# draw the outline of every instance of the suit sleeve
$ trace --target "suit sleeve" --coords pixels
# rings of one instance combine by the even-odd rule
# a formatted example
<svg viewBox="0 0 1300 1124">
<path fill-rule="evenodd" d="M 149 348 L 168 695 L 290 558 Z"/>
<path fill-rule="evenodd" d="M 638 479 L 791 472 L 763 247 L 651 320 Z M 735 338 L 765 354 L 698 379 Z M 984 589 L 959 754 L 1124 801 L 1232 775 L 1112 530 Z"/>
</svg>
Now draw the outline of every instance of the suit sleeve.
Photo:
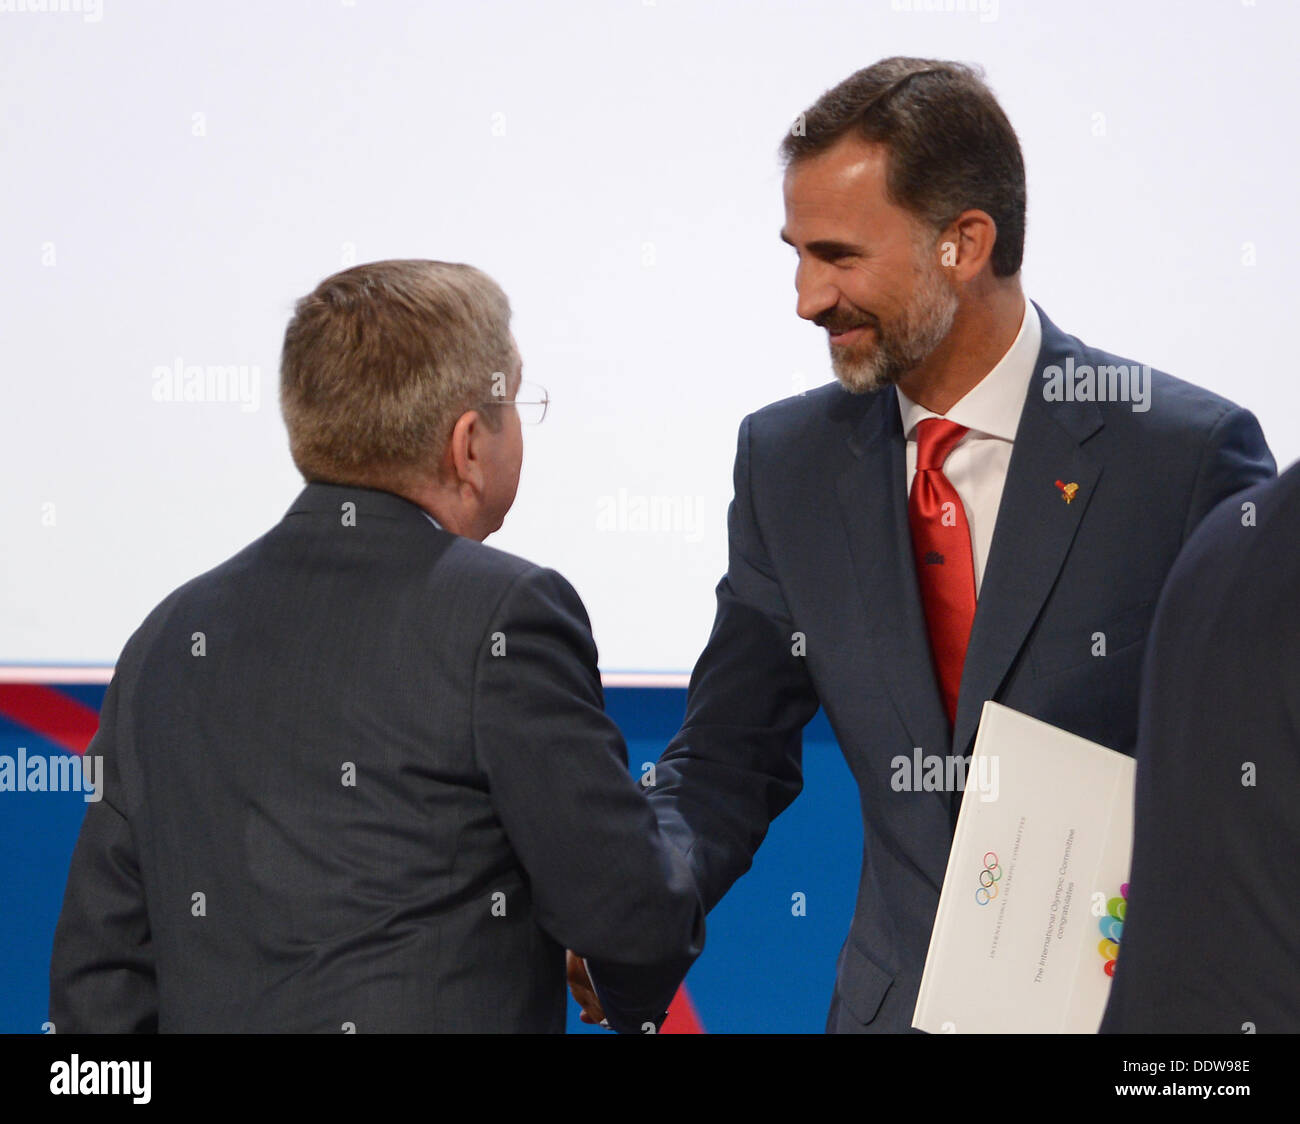
<svg viewBox="0 0 1300 1124">
<path fill-rule="evenodd" d="M 497 611 L 478 659 L 473 714 L 475 750 L 488 779 L 494 808 L 530 881 L 538 923 L 559 943 L 590 961 L 592 978 L 613 1029 L 638 1033 L 646 1022 L 661 1023 L 673 994 L 704 944 L 704 911 L 686 859 L 662 836 L 641 788 L 629 776 L 625 743 L 617 727 L 604 713 L 596 650 L 585 609 L 571 586 L 557 573 L 537 567 L 516 579 Z"/>
<path fill-rule="evenodd" d="M 1255 484 L 1276 476 L 1276 465 L 1257 420 L 1251 412 L 1234 406 L 1222 416 L 1210 432 L 1208 441 L 1203 451 L 1183 532 L 1184 543 L 1208 513 L 1222 501 Z"/>
<path fill-rule="evenodd" d="M 127 815 L 118 755 L 123 703 L 124 658 L 106 693 L 98 729 L 85 754 L 102 758 L 101 799 L 89 803 L 71 863 L 51 955 L 49 1017 L 57 1033 L 120 1033 L 158 1030 L 158 997 L 152 940 L 136 847 Z"/>
<path fill-rule="evenodd" d="M 707 909 L 712 909 L 739 876 L 746 872 L 771 823 L 798 795 L 802 787 L 802 731 L 819 705 L 786 603 L 758 528 L 752 503 L 750 464 L 750 421 L 747 417 L 740 429 L 734 475 L 735 495 L 728 512 L 729 564 L 716 590 L 717 606 L 713 630 L 692 674 L 684 724 L 659 761 L 650 800 L 663 827 L 689 857 Z"/>
</svg>

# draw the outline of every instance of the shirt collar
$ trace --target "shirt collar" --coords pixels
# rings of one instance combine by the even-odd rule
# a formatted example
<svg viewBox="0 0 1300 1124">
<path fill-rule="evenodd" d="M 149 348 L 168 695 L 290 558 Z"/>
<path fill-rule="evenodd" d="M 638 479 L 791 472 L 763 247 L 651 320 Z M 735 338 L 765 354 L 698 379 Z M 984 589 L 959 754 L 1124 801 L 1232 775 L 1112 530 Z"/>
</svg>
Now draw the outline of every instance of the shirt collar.
<svg viewBox="0 0 1300 1124">
<path fill-rule="evenodd" d="M 1014 441 L 1025 399 L 1036 365 L 1042 337 L 1041 322 L 1032 301 L 1026 299 L 1022 322 L 1016 338 L 999 362 L 944 415 L 949 420 L 973 430 L 1008 441 Z M 905 436 L 911 437 L 917 424 L 925 418 L 940 416 L 914 402 L 896 387 L 902 425 Z"/>
<path fill-rule="evenodd" d="M 442 525 L 432 516 L 428 512 L 424 512 L 425 516 L 433 525 L 439 529 L 443 529 Z"/>
</svg>

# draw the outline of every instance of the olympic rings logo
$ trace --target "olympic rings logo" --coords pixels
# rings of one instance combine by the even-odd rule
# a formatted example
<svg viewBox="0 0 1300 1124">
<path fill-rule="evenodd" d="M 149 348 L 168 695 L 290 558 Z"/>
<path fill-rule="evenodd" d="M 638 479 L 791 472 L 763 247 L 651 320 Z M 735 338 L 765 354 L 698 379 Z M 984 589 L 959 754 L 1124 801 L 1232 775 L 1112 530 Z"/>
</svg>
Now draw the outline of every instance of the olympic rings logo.
<svg viewBox="0 0 1300 1124">
<path fill-rule="evenodd" d="M 980 871 L 978 878 L 979 886 L 975 892 L 976 903 L 983 906 L 988 904 L 998 896 L 997 882 L 1002 878 L 1002 869 L 999 864 L 996 852 L 989 851 L 984 854 L 984 869 Z"/>
</svg>

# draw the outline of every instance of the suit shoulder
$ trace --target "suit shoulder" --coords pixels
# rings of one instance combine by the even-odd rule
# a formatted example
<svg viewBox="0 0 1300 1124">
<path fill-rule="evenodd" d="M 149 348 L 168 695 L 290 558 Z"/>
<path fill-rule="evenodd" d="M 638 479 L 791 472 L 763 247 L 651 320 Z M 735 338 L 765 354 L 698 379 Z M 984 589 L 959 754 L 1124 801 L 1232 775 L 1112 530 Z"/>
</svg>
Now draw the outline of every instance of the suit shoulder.
<svg viewBox="0 0 1300 1124">
<path fill-rule="evenodd" d="M 578 617 L 589 629 L 589 619 L 583 602 L 571 583 L 557 571 L 508 552 L 468 539 L 457 538 L 440 560 L 439 584 L 469 582 L 493 615 L 512 597 L 515 606 L 528 605 L 544 612 L 563 613 Z"/>
<path fill-rule="evenodd" d="M 452 600 L 472 615 L 491 615 L 520 580 L 551 589 L 559 583 L 580 606 L 578 596 L 559 574 L 519 556 L 463 537 L 441 532 L 452 540 L 445 549 L 430 552 L 427 568 L 414 557 L 395 570 L 387 569 L 375 580 L 421 583 L 429 596 Z M 158 603 L 128 640 L 118 665 L 131 666 L 168 627 L 178 614 L 188 617 L 214 606 L 227 606 L 243 582 L 256 576 L 266 565 L 271 539 L 284 528 L 281 523 L 223 562 L 181 584 Z"/>
<path fill-rule="evenodd" d="M 1129 358 L 1083 344 L 1074 337 L 1069 338 L 1078 345 L 1081 358 L 1095 371 L 1098 402 L 1108 423 L 1130 421 L 1148 434 L 1167 433 L 1183 437 L 1208 434 L 1228 414 L 1244 410 L 1229 399 L 1197 384 Z M 1107 390 L 1109 400 L 1102 398 L 1103 388 Z"/>
<path fill-rule="evenodd" d="M 250 564 L 267 535 L 263 535 L 244 547 L 231 557 L 182 583 L 161 600 L 146 617 L 127 645 L 139 644 L 159 631 L 178 608 L 206 599 L 210 592 L 224 584 L 230 576 L 243 572 Z"/>
<path fill-rule="evenodd" d="M 474 579 L 490 588 L 497 587 L 503 590 L 511 585 L 523 575 L 542 570 L 541 566 L 519 556 L 468 538 L 456 536 L 439 561 L 448 572 L 462 572 L 472 575 Z"/>
<path fill-rule="evenodd" d="M 1300 587 L 1300 467 L 1298 463 L 1278 477 L 1255 484 L 1220 502 L 1192 532 L 1172 566 L 1161 596 L 1152 632 L 1159 644 L 1177 646 L 1192 636 L 1203 652 L 1213 652 L 1215 665 L 1253 667 L 1257 683 L 1288 676 L 1300 657 L 1300 636 L 1286 607 L 1294 602 L 1296 589 Z"/>
<path fill-rule="evenodd" d="M 752 439 L 765 445 L 775 442 L 784 445 L 810 439 L 823 443 L 838 429 L 848 433 L 889 389 L 859 394 L 847 391 L 837 382 L 831 382 L 799 395 L 795 395 L 768 405 L 748 415 L 744 421 L 749 427 Z"/>
<path fill-rule="evenodd" d="M 1238 404 L 1204 387 L 1161 371 L 1151 370 L 1151 386 L 1152 412 L 1164 416 L 1166 423 L 1199 432 L 1209 432 L 1228 414 L 1243 410 Z"/>
<path fill-rule="evenodd" d="M 1201 564 L 1206 557 L 1221 554 L 1242 555 L 1248 551 L 1267 559 L 1269 568 L 1276 571 L 1280 565 L 1300 577 L 1300 461 L 1279 476 L 1261 481 L 1223 500 L 1206 517 L 1189 538 L 1180 561 L 1184 568 Z"/>
</svg>

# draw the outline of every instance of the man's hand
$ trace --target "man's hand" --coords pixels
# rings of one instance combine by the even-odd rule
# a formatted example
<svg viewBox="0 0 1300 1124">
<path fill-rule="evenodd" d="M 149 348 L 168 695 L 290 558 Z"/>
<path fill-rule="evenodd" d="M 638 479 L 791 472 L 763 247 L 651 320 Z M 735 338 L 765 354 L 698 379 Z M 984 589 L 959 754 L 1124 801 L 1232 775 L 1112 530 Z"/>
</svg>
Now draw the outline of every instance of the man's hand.
<svg viewBox="0 0 1300 1124">
<path fill-rule="evenodd" d="M 604 1023 L 605 1015 L 590 979 L 583 960 L 571 951 L 566 952 L 567 980 L 571 993 L 582 1009 L 580 1017 L 582 1022 L 595 1025 Z"/>
</svg>

